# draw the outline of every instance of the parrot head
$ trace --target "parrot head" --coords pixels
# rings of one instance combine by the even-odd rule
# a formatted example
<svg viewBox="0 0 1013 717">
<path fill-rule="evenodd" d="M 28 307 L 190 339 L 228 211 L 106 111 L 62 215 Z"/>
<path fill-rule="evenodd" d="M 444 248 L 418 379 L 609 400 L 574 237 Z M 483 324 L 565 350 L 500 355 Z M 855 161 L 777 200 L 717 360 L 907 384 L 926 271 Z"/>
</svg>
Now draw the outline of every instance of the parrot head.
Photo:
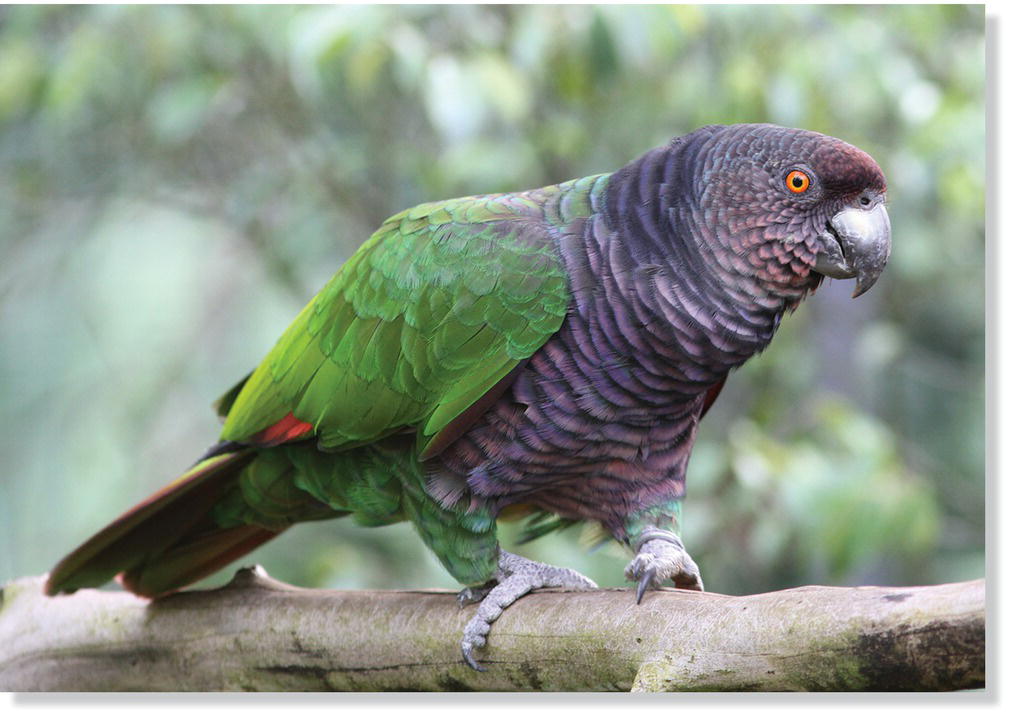
<svg viewBox="0 0 1013 717">
<path fill-rule="evenodd" d="M 716 240 L 728 250 L 714 254 L 725 270 L 757 278 L 772 294 L 817 286 L 823 277 L 857 280 L 853 296 L 864 294 L 877 281 L 891 253 L 891 229 L 886 207 L 886 183 L 882 170 L 867 153 L 841 140 L 814 132 L 766 125 L 735 125 L 708 129 L 696 150 L 706 170 L 698 187 L 699 207 L 708 226 L 717 227 Z"/>
</svg>

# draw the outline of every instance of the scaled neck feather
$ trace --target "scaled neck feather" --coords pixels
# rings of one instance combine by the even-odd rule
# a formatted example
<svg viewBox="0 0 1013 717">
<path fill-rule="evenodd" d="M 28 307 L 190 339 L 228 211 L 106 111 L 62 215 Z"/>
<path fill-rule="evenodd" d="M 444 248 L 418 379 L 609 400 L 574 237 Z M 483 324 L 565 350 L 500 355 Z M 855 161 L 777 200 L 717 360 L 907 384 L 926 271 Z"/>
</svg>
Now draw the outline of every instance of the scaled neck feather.
<svg viewBox="0 0 1013 717">
<path fill-rule="evenodd" d="M 708 222 L 694 202 L 700 181 L 699 168 L 708 166 L 700 144 L 678 140 L 665 147 L 652 150 L 611 176 L 604 208 L 607 231 L 596 232 L 596 239 L 613 275 L 638 277 L 620 281 L 635 312 L 663 316 L 671 328 L 673 341 L 712 344 L 706 352 L 708 360 L 718 360 L 727 368 L 735 367 L 768 345 L 784 312 L 795 308 L 805 292 L 781 296 L 768 291 L 750 272 L 747 264 L 737 257 L 722 232 Z M 651 290 L 644 290 L 645 281 L 650 283 Z"/>
</svg>

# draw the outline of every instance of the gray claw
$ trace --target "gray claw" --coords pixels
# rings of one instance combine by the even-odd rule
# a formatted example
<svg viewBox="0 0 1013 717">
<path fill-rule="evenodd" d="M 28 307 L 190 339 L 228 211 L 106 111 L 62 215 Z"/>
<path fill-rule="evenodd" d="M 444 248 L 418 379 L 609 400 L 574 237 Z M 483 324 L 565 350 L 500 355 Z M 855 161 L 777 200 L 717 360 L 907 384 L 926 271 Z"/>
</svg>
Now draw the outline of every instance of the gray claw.
<svg viewBox="0 0 1013 717">
<path fill-rule="evenodd" d="M 472 653 L 472 645 L 462 645 L 462 652 L 463 658 L 467 665 L 474 670 L 479 672 L 483 672 L 487 671 L 487 668 L 481 666 L 475 659 Z"/>
<path fill-rule="evenodd" d="M 647 568 L 640 577 L 637 588 L 636 595 L 636 602 L 639 606 L 647 589 L 652 583 L 656 575 L 656 570 L 653 566 Z"/>
</svg>

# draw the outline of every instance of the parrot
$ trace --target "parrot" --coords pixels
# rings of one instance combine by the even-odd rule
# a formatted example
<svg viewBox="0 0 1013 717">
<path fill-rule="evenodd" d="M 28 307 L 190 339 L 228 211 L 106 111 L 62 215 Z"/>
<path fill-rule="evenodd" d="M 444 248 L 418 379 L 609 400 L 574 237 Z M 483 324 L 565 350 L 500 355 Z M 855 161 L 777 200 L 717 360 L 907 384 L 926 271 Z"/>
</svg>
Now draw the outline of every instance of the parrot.
<svg viewBox="0 0 1013 717">
<path fill-rule="evenodd" d="M 872 156 L 845 141 L 812 131 L 761 123 L 704 126 L 647 152 L 619 169 L 532 190 L 470 196 L 421 204 L 391 216 L 361 245 L 298 315 L 263 360 L 214 404 L 224 424 L 217 442 L 178 479 L 120 516 L 62 559 L 49 573 L 44 591 L 51 596 L 116 580 L 137 595 L 158 599 L 205 577 L 300 522 L 347 516 L 368 527 L 407 521 L 462 589 L 457 598 L 463 608 L 478 603 L 458 645 L 465 663 L 484 671 L 476 656 L 503 610 L 534 589 L 590 590 L 598 586 L 577 571 L 532 560 L 499 547 L 496 521 L 525 516 L 534 536 L 579 523 L 593 526 L 631 551 L 624 576 L 636 586 L 636 599 L 668 582 L 682 589 L 704 590 L 700 571 L 681 538 L 687 467 L 699 425 L 732 371 L 769 344 L 783 317 L 828 279 L 855 279 L 854 297 L 869 291 L 884 269 L 892 247 L 884 174 Z"/>
</svg>

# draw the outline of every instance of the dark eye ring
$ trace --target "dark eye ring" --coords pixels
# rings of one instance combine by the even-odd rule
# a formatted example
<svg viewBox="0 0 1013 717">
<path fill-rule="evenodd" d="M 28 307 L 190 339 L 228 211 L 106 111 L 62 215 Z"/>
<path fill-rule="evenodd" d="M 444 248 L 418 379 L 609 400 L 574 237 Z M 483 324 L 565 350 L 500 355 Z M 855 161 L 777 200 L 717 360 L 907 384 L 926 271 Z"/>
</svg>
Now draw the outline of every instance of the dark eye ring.
<svg viewBox="0 0 1013 717">
<path fill-rule="evenodd" d="M 801 194 L 807 191 L 811 184 L 811 179 L 807 173 L 797 169 L 791 171 L 786 175 L 785 184 L 788 190 L 796 194 Z"/>
</svg>

